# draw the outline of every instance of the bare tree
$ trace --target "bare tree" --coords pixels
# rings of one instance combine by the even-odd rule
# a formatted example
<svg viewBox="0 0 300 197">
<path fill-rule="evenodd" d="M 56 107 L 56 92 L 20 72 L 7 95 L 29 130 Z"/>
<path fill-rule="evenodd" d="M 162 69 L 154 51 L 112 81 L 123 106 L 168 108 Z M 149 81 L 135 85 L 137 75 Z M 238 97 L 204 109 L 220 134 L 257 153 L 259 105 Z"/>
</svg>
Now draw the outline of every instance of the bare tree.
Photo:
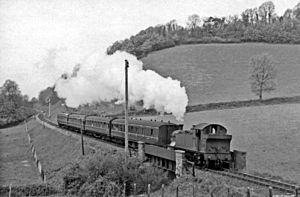
<svg viewBox="0 0 300 197">
<path fill-rule="evenodd" d="M 259 8 L 259 10 L 258 10 L 262 20 L 265 24 L 268 23 L 270 24 L 272 20 L 271 20 L 273 16 L 275 10 L 275 6 L 273 2 L 271 1 L 266 1 L 268 2 L 264 2 Z"/>
<path fill-rule="evenodd" d="M 259 98 L 261 101 L 263 94 L 263 92 L 270 92 L 274 90 L 276 85 L 274 81 L 275 77 L 276 77 L 277 71 L 274 66 L 273 58 L 266 54 L 261 55 L 257 56 L 251 58 L 250 64 L 252 68 L 250 73 L 251 87 L 252 92 L 256 94 Z"/>
<path fill-rule="evenodd" d="M 199 26 L 201 21 L 199 16 L 196 14 L 194 14 L 188 17 L 188 19 L 187 24 L 188 28 L 192 30 L 192 31 L 198 26 Z"/>
</svg>

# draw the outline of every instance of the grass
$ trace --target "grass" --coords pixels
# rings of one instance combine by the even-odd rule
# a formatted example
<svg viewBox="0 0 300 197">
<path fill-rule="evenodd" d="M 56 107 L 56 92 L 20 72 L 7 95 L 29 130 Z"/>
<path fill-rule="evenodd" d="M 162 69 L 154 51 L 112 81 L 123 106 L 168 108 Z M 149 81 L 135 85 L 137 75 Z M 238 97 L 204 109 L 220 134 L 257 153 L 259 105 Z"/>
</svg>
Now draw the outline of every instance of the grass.
<svg viewBox="0 0 300 197">
<path fill-rule="evenodd" d="M 31 184 L 37 184 L 42 183 L 41 179 L 35 164 L 33 158 L 32 154 L 30 150 L 30 147 L 24 125 L 23 124 L 10 128 L 0 130 L 0 175 L 0 185 L 8 185 L 12 184 L 12 186 Z"/>
<path fill-rule="evenodd" d="M 35 121 L 31 121 L 28 126 L 31 137 L 37 153 L 38 159 L 40 160 L 45 172 L 47 183 L 55 186 L 60 187 L 62 183 L 62 179 L 65 168 L 66 169 L 74 163 L 81 159 L 81 148 L 79 140 L 62 134 L 44 127 Z M 86 153 L 90 152 L 89 148 L 85 146 L 85 151 Z"/>
<path fill-rule="evenodd" d="M 286 97 L 300 95 L 300 68 L 299 63 L 300 45 L 287 45 L 281 44 L 277 45 L 257 43 L 245 43 L 243 44 L 228 44 L 184 45 L 152 53 L 142 59 L 144 64 L 144 68 L 153 70 L 164 76 L 169 76 L 182 82 L 182 85 L 186 88 L 189 99 L 189 105 L 195 105 L 201 103 L 211 103 L 238 100 L 243 100 L 256 99 L 257 97 L 251 92 L 249 82 L 249 62 L 251 57 L 263 53 L 269 53 L 274 59 L 276 68 L 278 69 L 277 84 L 277 89 L 270 94 L 265 94 L 263 98 L 280 97 Z"/>
</svg>

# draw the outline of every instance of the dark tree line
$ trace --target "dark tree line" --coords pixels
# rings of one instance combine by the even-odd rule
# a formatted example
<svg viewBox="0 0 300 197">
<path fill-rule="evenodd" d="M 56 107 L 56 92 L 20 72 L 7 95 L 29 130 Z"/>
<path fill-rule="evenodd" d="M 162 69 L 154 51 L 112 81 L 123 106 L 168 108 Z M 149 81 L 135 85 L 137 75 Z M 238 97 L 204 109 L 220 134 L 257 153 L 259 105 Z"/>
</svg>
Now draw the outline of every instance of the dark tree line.
<svg viewBox="0 0 300 197">
<path fill-rule="evenodd" d="M 38 101 L 34 98 L 29 101 L 29 97 L 26 95 L 22 95 L 17 83 L 14 81 L 10 80 L 6 80 L 2 87 L 0 87 L 0 127 L 3 125 L 9 124 L 13 122 L 16 122 L 21 121 L 25 119 L 34 114 L 33 105 Z"/>
<path fill-rule="evenodd" d="M 121 41 L 117 41 L 107 49 L 107 54 L 112 54 L 118 50 L 125 51 L 141 58 L 148 54 L 149 52 L 163 49 L 182 44 L 213 43 L 228 43 L 251 42 L 281 43 L 300 44 L 300 2 L 292 9 L 287 9 L 282 16 L 278 16 L 275 12 L 275 7 L 272 1 L 268 1 L 256 8 L 247 9 L 241 13 L 241 16 L 213 17 L 200 18 L 196 13 L 188 17 L 186 28 L 177 24 L 176 20 L 173 20 L 164 25 L 158 25 L 154 27 L 150 27 L 141 31 L 136 35 Z"/>
</svg>

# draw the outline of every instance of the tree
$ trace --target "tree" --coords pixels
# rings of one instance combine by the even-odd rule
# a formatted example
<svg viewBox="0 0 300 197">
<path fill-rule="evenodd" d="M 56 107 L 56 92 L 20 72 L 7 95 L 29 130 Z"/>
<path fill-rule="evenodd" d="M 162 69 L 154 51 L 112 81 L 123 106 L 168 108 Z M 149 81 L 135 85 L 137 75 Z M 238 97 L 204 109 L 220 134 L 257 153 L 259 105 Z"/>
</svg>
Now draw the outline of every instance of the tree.
<svg viewBox="0 0 300 197">
<path fill-rule="evenodd" d="M 275 77 L 276 77 L 277 71 L 274 66 L 273 58 L 266 54 L 262 55 L 256 56 L 251 58 L 250 64 L 252 68 L 250 75 L 251 84 L 251 88 L 252 92 L 256 94 L 259 98 L 261 101 L 263 94 L 263 92 L 270 92 L 274 90 L 275 90 L 275 85 L 276 85 L 274 81 Z"/>
<path fill-rule="evenodd" d="M 275 6 L 273 2 L 271 1 L 266 1 L 268 2 L 264 2 L 259 8 L 259 13 L 263 22 L 265 23 L 269 23 L 269 24 L 271 23 L 273 14 L 275 10 Z"/>
<path fill-rule="evenodd" d="M 6 107 L 10 109 L 10 111 L 15 109 L 19 107 L 21 104 L 22 100 L 22 96 L 18 86 L 16 82 L 11 80 L 6 80 L 2 88 L 1 89 L 2 100 L 6 103 Z"/>
<path fill-rule="evenodd" d="M 194 14 L 188 17 L 187 25 L 188 27 L 192 32 L 193 33 L 195 29 L 199 26 L 201 21 L 199 16 L 196 14 Z"/>
</svg>

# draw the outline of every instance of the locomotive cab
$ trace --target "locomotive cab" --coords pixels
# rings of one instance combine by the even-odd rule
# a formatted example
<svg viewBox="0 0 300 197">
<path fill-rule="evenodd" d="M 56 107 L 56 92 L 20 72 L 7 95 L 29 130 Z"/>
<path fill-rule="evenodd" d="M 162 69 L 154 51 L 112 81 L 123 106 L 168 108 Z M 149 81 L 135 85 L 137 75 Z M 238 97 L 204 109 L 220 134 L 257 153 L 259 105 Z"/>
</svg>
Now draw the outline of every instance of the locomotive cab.
<svg viewBox="0 0 300 197">
<path fill-rule="evenodd" d="M 223 163 L 228 167 L 231 160 L 230 145 L 232 136 L 227 134 L 227 129 L 221 125 L 215 124 L 201 123 L 193 126 L 191 130 L 181 130 L 173 132 L 172 137 L 173 141 L 172 144 L 175 148 L 185 150 L 187 151 L 187 159 L 194 161 L 197 165 L 203 165 L 207 166 L 211 168 L 216 168 L 223 167 Z"/>
</svg>

